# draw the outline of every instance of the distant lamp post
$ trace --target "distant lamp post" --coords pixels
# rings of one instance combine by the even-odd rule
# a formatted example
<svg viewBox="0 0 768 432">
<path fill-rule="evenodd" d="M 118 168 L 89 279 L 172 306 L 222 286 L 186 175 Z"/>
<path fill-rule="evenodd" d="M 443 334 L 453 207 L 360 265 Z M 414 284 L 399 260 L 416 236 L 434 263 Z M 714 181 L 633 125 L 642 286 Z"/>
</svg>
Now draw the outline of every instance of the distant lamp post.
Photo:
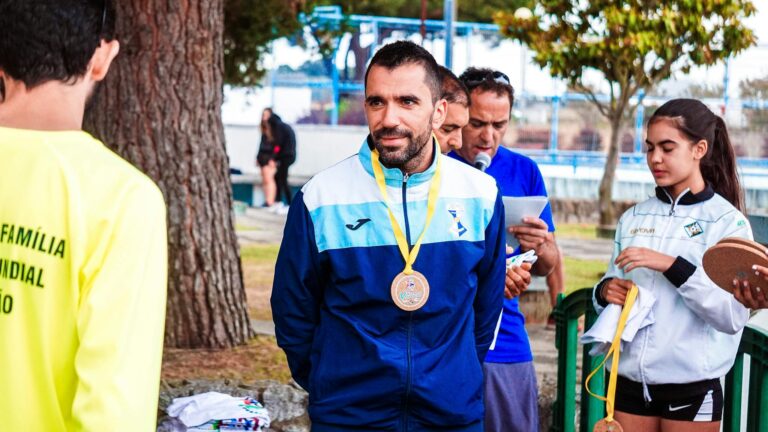
<svg viewBox="0 0 768 432">
<path fill-rule="evenodd" d="M 521 82 L 519 102 L 520 118 L 520 122 L 524 123 L 525 119 L 526 97 L 526 76 L 527 50 L 525 45 L 521 40 L 520 45 L 521 50 L 520 65 Z M 533 18 L 533 13 L 528 7 L 520 7 L 514 13 L 514 17 L 520 20 L 528 20 Z"/>
</svg>

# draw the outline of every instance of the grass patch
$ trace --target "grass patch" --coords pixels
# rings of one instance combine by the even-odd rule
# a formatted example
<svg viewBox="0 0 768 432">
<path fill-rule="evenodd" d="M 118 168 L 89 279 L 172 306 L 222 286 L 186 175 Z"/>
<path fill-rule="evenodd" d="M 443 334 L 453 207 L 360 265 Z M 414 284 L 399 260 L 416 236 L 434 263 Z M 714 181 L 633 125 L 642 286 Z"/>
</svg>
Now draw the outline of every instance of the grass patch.
<svg viewBox="0 0 768 432">
<path fill-rule="evenodd" d="M 247 261 L 254 264 L 259 264 L 268 263 L 274 266 L 276 261 L 279 249 L 279 245 L 270 244 L 268 245 L 250 245 L 241 247 L 240 253 L 243 264 Z"/>
<path fill-rule="evenodd" d="M 249 313 L 251 319 L 271 321 L 272 317 L 270 303 L 271 292 L 274 276 L 274 269 L 279 247 L 280 246 L 272 244 L 273 245 L 249 245 L 241 248 L 241 259 Z"/>
<path fill-rule="evenodd" d="M 259 228 L 255 226 L 240 224 L 239 223 L 235 225 L 235 228 L 236 232 L 260 231 L 260 228 Z"/>
<path fill-rule="evenodd" d="M 593 224 L 557 224 L 555 234 L 557 238 L 596 239 L 597 239 L 597 226 Z"/>
<path fill-rule="evenodd" d="M 574 291 L 582 288 L 594 286 L 602 277 L 607 270 L 608 262 L 597 260 L 584 260 L 565 256 L 565 293 L 568 294 Z"/>
</svg>

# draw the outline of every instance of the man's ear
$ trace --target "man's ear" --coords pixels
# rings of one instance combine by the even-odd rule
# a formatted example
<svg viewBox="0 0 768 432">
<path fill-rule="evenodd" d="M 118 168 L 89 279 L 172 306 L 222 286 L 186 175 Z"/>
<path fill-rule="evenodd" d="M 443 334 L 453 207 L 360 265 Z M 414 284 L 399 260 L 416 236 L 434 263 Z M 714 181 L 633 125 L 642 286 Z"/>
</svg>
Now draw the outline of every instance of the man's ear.
<svg viewBox="0 0 768 432">
<path fill-rule="evenodd" d="M 437 129 L 441 127 L 446 118 L 447 114 L 447 102 L 445 99 L 441 99 L 436 102 L 435 107 L 433 114 L 432 121 L 432 130 Z"/>
<path fill-rule="evenodd" d="M 108 41 L 102 40 L 100 44 L 96 49 L 91 59 L 89 66 L 89 71 L 91 79 L 97 82 L 103 80 L 107 74 L 110 66 L 119 52 L 120 46 L 117 40 Z"/>
</svg>

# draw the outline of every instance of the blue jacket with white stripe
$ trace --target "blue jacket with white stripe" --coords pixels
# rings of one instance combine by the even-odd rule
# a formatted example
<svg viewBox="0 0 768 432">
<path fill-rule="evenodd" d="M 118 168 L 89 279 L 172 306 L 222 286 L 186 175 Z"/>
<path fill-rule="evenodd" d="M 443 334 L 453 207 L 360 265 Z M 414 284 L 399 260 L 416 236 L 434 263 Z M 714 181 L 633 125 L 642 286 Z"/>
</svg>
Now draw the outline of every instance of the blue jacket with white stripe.
<svg viewBox="0 0 768 432">
<path fill-rule="evenodd" d="M 359 153 L 316 175 L 300 192 L 291 206 L 277 263 L 271 302 L 278 343 L 284 350 L 294 379 L 309 392 L 309 411 L 314 431 L 385 430 L 410 431 L 431 430 L 480 431 L 484 414 L 482 361 L 491 343 L 501 311 L 505 273 L 505 247 L 503 206 L 494 179 L 467 165 L 440 155 L 443 171 L 435 213 L 413 267 L 428 279 L 431 291 L 427 303 L 415 312 L 401 311 L 391 300 L 390 287 L 393 278 L 404 269 L 404 260 L 399 251 L 387 211 L 373 175 L 370 145 L 365 141 Z M 383 167 L 392 211 L 412 247 L 425 227 L 429 187 L 436 168 L 437 157 L 425 172 L 404 176 L 400 170 Z"/>
</svg>

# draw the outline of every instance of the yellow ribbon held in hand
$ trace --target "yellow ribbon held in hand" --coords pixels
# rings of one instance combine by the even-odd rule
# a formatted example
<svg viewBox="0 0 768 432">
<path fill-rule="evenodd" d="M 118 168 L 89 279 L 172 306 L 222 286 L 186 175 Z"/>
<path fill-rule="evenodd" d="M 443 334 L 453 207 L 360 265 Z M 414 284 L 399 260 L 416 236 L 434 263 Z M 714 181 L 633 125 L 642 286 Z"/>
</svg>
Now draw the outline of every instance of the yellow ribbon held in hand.
<svg viewBox="0 0 768 432">
<path fill-rule="evenodd" d="M 621 338 L 632 308 L 638 295 L 638 290 L 637 286 L 633 284 L 627 295 L 622 311 L 616 331 L 609 350 L 600 365 L 590 373 L 585 382 L 585 388 L 590 395 L 606 403 L 606 417 L 602 420 L 595 424 L 594 432 L 610 431 L 617 432 L 623 431 L 622 427 L 614 418 L 614 405 L 618 374 L 620 354 Z M 611 368 L 606 397 L 592 393 L 589 388 L 589 381 L 595 374 L 603 368 L 606 362 L 609 357 L 611 357 Z"/>
</svg>

